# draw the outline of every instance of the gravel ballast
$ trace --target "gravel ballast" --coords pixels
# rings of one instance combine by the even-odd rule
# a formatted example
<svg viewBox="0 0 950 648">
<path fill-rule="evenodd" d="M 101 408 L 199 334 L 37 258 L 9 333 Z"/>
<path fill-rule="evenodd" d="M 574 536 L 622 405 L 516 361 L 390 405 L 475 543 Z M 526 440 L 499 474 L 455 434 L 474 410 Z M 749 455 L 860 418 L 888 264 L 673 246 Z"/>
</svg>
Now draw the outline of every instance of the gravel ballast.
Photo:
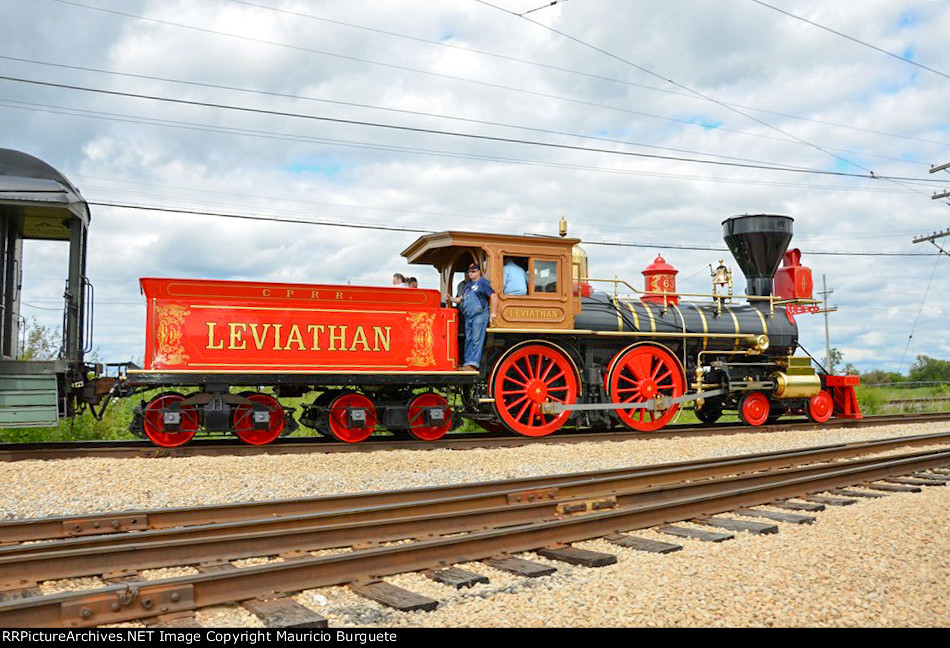
<svg viewBox="0 0 950 648">
<path fill-rule="evenodd" d="M 653 531 L 635 532 L 639 536 L 683 544 L 683 551 L 665 555 L 643 553 L 594 540 L 575 545 L 618 555 L 618 564 L 595 569 L 573 566 L 525 553 L 522 557 L 558 567 L 556 575 L 537 579 L 520 578 L 476 563 L 466 567 L 490 578 L 490 583 L 459 591 L 415 574 L 397 575 L 387 581 L 441 601 L 435 612 L 398 613 L 339 586 L 295 593 L 294 599 L 326 617 L 333 626 L 537 627 L 566 626 L 902 626 L 937 627 L 950 625 L 950 487 L 925 487 L 921 493 L 901 493 L 817 513 L 814 525 L 779 524 L 779 534 L 764 536 L 736 533 L 736 539 L 717 544 L 672 538 Z M 644 465 L 936 432 L 943 429 L 938 423 L 905 426 L 645 440 L 496 449 L 412 451 L 279 456 L 29 461 L 0 464 L 0 518 L 10 519 L 372 491 Z M 199 611 L 198 620 L 208 626 L 260 626 L 260 620 L 245 611 L 227 606 Z"/>
</svg>

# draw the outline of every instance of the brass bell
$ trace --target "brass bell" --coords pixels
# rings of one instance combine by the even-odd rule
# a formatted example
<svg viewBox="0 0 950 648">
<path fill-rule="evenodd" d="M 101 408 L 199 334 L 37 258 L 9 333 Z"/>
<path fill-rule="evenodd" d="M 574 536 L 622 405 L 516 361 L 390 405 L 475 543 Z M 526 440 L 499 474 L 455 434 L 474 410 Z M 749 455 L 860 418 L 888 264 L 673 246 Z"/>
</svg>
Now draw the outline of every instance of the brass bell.
<svg viewBox="0 0 950 648">
<path fill-rule="evenodd" d="M 731 282 L 731 272 L 723 263 L 721 258 L 718 263 L 720 264 L 712 274 L 713 283 L 722 286 L 724 286 Z"/>
</svg>

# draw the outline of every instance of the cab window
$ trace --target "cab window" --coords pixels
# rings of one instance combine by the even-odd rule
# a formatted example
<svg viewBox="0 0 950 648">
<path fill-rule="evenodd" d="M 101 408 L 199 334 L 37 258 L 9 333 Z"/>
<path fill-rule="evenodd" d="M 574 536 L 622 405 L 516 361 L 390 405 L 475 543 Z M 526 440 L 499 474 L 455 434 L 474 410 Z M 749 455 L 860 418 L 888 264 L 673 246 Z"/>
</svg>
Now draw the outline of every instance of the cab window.
<svg viewBox="0 0 950 648">
<path fill-rule="evenodd" d="M 503 293 L 509 295 L 526 295 L 528 291 L 528 273 L 529 261 L 528 257 L 522 257 L 505 255 L 503 258 Z"/>
<path fill-rule="evenodd" d="M 533 293 L 557 293 L 557 271 L 558 261 L 549 261 L 535 260 L 533 266 L 534 266 L 533 285 Z"/>
</svg>

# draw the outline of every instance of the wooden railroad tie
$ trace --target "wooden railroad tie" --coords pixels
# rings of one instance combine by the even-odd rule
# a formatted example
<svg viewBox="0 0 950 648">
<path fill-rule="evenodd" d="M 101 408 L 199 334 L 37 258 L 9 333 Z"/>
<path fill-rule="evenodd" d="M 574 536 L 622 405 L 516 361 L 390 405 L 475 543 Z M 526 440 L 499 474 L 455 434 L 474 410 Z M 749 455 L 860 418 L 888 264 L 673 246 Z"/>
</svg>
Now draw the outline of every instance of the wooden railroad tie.
<svg viewBox="0 0 950 648">
<path fill-rule="evenodd" d="M 756 535 L 771 534 L 779 533 L 777 525 L 758 522 L 735 520 L 723 518 L 708 517 L 710 518 L 696 518 L 690 521 L 698 524 L 735 531 L 739 531 L 751 533 Z"/>
<path fill-rule="evenodd" d="M 722 542 L 728 540 L 733 539 L 734 535 L 730 534 L 711 532 L 695 529 L 668 525 L 664 525 L 655 529 L 659 532 L 679 537 L 688 538 L 711 542 Z"/>
<path fill-rule="evenodd" d="M 605 566 L 616 563 L 617 559 L 616 555 L 595 551 L 588 550 L 565 545 L 555 545 L 536 550 L 536 552 L 543 557 L 550 559 L 593 568 Z"/>
<path fill-rule="evenodd" d="M 439 605 L 438 601 L 383 581 L 374 581 L 363 583 L 353 583 L 349 585 L 350 589 L 360 595 L 392 608 L 402 611 L 431 611 L 436 609 Z"/>
<path fill-rule="evenodd" d="M 944 482 L 950 482 L 950 475 L 939 474 L 931 472 L 918 472 L 911 475 L 913 477 L 935 481 Z"/>
<path fill-rule="evenodd" d="M 920 492 L 921 488 L 917 486 L 884 483 L 878 482 L 867 482 L 859 484 L 862 488 L 866 488 L 883 491 L 884 492 Z"/>
<path fill-rule="evenodd" d="M 445 569 L 431 570 L 424 571 L 424 575 L 433 580 L 459 589 L 466 587 L 472 587 L 477 584 L 482 583 L 487 585 L 490 581 L 488 577 L 455 567 L 450 567 Z"/>
<path fill-rule="evenodd" d="M 733 512 L 738 515 L 753 517 L 759 517 L 787 523 L 798 524 L 811 524 L 815 521 L 815 517 L 806 515 L 771 511 L 760 509 L 739 509 Z M 820 508 L 823 510 L 824 506 Z"/>
<path fill-rule="evenodd" d="M 558 570 L 554 567 L 518 558 L 510 557 L 500 557 L 484 560 L 486 564 L 494 568 L 521 576 L 532 578 L 540 577 L 550 575 Z"/>
<path fill-rule="evenodd" d="M 266 599 L 254 599 L 243 601 L 241 605 L 260 619 L 269 628 L 289 629 L 300 628 L 324 628 L 328 626 L 328 621 L 317 613 L 289 598 L 281 596 L 276 598 Z"/>
<path fill-rule="evenodd" d="M 924 486 L 944 486 L 946 482 L 916 477 L 895 477 L 885 479 L 886 482 L 905 485 Z"/>
<path fill-rule="evenodd" d="M 846 506 L 854 504 L 858 501 L 854 499 L 817 495 L 810 495 L 802 498 L 809 501 L 831 506 Z"/>
<path fill-rule="evenodd" d="M 873 499 L 886 497 L 886 495 L 879 493 L 874 493 L 863 491 L 857 491 L 849 489 L 838 488 L 830 491 L 834 494 L 849 497 L 856 497 L 860 498 Z"/>
<path fill-rule="evenodd" d="M 624 534 L 614 534 L 604 538 L 606 541 L 616 545 L 641 551 L 664 554 L 682 550 L 682 546 L 680 545 L 626 535 Z"/>
<path fill-rule="evenodd" d="M 815 502 L 797 502 L 789 500 L 775 500 L 767 505 L 794 511 L 802 511 L 817 512 L 825 510 L 826 506 L 823 504 Z"/>
</svg>

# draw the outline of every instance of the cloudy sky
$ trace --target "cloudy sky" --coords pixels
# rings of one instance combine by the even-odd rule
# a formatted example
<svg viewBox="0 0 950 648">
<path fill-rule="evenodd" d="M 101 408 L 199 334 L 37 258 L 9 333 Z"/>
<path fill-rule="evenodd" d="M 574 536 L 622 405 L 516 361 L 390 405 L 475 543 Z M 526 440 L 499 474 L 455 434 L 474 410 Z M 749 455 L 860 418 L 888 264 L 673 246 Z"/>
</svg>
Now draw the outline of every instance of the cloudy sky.
<svg viewBox="0 0 950 648">
<path fill-rule="evenodd" d="M 819 290 L 824 276 L 838 311 L 829 316 L 831 341 L 859 369 L 906 370 L 917 354 L 950 359 L 950 260 L 930 243 L 912 244 L 914 237 L 950 228 L 950 205 L 931 194 L 950 189 L 950 172 L 929 173 L 931 166 L 950 162 L 950 2 L 944 0 L 562 0 L 550 6 L 548 0 L 0 0 L 0 146 L 29 152 L 64 172 L 93 204 L 88 269 L 95 291 L 95 347 L 103 362 L 143 357 L 145 308 L 136 280 L 143 275 L 385 285 L 395 270 L 418 276 L 423 287 L 438 287 L 434 269 L 407 266 L 399 253 L 423 231 L 460 230 L 554 234 L 563 215 L 590 255 L 592 277 L 620 277 L 640 286 L 640 271 L 659 253 L 679 269 L 683 291 L 708 292 L 709 266 L 724 256 L 720 222 L 739 213 L 776 213 L 794 217 L 795 240 Z M 66 267 L 64 245 L 34 242 L 26 248 L 23 315 L 58 326 Z M 818 356 L 824 354 L 824 321 L 819 314 L 798 317 L 803 343 Z"/>
</svg>

